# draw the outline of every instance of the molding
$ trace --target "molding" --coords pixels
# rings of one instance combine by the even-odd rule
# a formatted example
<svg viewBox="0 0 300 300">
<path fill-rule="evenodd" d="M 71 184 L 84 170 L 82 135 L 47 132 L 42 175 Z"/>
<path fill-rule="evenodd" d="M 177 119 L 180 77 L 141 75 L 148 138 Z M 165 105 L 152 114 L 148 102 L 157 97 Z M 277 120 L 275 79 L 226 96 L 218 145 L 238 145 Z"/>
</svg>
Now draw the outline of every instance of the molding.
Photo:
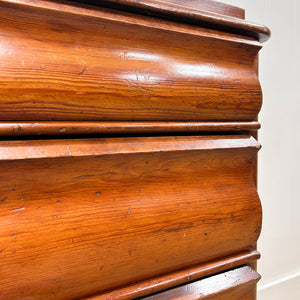
<svg viewBox="0 0 300 300">
<path fill-rule="evenodd" d="M 106 293 L 88 297 L 82 300 L 97 300 L 112 299 L 125 300 L 138 298 L 149 294 L 159 292 L 189 282 L 200 279 L 225 270 L 234 268 L 260 258 L 259 252 L 255 250 L 247 252 L 241 253 L 218 260 L 196 266 L 177 272 L 170 273 L 170 274 L 150 279 Z"/>
<path fill-rule="evenodd" d="M 158 133 L 162 134 L 166 133 L 215 132 L 227 132 L 250 131 L 255 131 L 260 128 L 260 124 L 257 122 L 129 122 L 122 122 L 106 121 L 102 122 L 94 121 L 54 121 L 26 122 L 21 121 L 19 122 L 0 122 L 0 136 L 25 136 L 34 135 L 38 136 L 49 135 L 76 135 L 80 134 L 85 135 L 101 134 L 105 135 L 112 134 L 130 134 L 153 133 Z"/>
<path fill-rule="evenodd" d="M 152 16 L 164 19 L 186 23 L 198 26 L 207 27 L 253 37 L 261 42 L 267 41 L 270 36 L 270 31 L 266 26 L 253 23 L 237 18 L 235 18 L 221 14 L 209 12 L 186 6 L 158 0 L 146 0 L 142 1 L 130 0 L 108 0 L 104 1 L 92 0 L 84 1 L 84 3 L 92 4 L 131 12 L 147 16 Z M 83 2 L 82 0 L 75 0 L 75 2 Z"/>
<path fill-rule="evenodd" d="M 74 1 L 84 5 L 87 3 L 102 7 L 106 7 L 146 16 L 154 17 L 194 25 L 201 27 L 206 27 L 252 37 L 260 42 L 264 42 L 270 38 L 270 29 L 265 26 L 246 21 L 242 19 L 228 16 L 221 14 L 204 11 L 196 9 L 195 8 L 157 0 L 147 0 L 143 1 L 129 0 L 108 0 L 104 1 L 92 0 L 84 1 L 80 0 Z M 30 0 L 3 0 L 0 2 L 9 2 L 42 7 L 46 6 L 51 7 L 51 1 L 37 0 L 33 2 Z M 56 1 L 58 5 L 72 3 L 72 1 Z"/>
<path fill-rule="evenodd" d="M 286 276 L 283 276 L 282 278 L 272 281 L 269 283 L 265 284 L 262 286 L 258 288 L 258 293 L 263 292 L 266 290 L 273 288 L 279 285 L 287 283 L 289 281 L 294 280 L 298 278 L 299 278 L 300 281 L 300 271 L 297 272 Z"/>
<path fill-rule="evenodd" d="M 200 136 L 156 137 L 150 137 L 112 138 L 76 139 L 42 140 L 8 141 L 0 141 L 0 161 L 13 160 L 41 159 L 46 158 L 79 157 L 90 157 L 111 155 L 124 154 L 153 153 L 187 151 L 203 151 L 220 149 L 246 149 L 255 151 L 255 153 L 259 150 L 261 146 L 252 136 L 244 135 L 236 136 Z"/>
</svg>

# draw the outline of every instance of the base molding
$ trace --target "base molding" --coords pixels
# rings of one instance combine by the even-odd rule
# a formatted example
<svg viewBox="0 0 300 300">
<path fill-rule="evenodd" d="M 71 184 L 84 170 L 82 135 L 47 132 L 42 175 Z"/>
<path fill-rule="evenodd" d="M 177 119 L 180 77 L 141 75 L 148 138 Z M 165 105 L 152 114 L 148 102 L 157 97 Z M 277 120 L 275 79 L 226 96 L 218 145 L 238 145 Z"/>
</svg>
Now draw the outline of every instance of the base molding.
<svg viewBox="0 0 300 300">
<path fill-rule="evenodd" d="M 300 284 L 300 272 L 297 272 L 292 274 L 273 281 L 258 288 L 258 300 L 262 299 L 263 300 L 269 300 L 284 299 L 288 294 L 288 299 L 291 300 L 298 300 L 300 296 L 300 292 L 299 288 Z"/>
<path fill-rule="evenodd" d="M 217 273 L 243 265 L 260 258 L 260 253 L 255 250 L 238 253 L 231 256 L 193 267 L 166 275 L 153 278 L 140 282 L 109 292 L 84 298 L 84 300 L 93 300 L 116 299 L 120 300 L 125 299 L 135 299 L 146 295 L 155 293 L 202 278 Z"/>
</svg>

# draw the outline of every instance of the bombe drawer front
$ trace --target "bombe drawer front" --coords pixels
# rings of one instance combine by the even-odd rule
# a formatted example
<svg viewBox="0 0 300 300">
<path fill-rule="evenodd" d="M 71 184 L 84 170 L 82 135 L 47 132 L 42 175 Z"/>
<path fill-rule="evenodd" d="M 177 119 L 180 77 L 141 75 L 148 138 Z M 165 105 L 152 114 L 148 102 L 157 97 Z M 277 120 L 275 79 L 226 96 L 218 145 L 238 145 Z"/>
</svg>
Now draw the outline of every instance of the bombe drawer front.
<svg viewBox="0 0 300 300">
<path fill-rule="evenodd" d="M 23 5 L 6 1 L 0 1 L 1 64 L 0 69 L 0 120 L 43 121 L 47 120 L 134 121 L 158 121 L 254 121 L 259 111 L 262 101 L 262 94 L 256 71 L 256 62 L 260 44 L 248 36 L 237 36 L 227 33 L 204 29 L 200 27 L 165 22 L 154 18 L 124 15 L 119 11 L 109 11 L 100 8 L 93 10 L 81 9 L 75 5 L 69 7 L 42 1 L 33 5 Z"/>
<path fill-rule="evenodd" d="M 15 141 L 0 142 L 0 191 L 1 195 L 0 212 L 0 244 L 6 246 L 1 251 L 0 270 L 0 294 L 3 299 L 15 299 L 21 295 L 26 299 L 76 299 L 110 290 L 216 259 L 254 247 L 260 232 L 261 222 L 261 206 L 253 180 L 252 169 L 259 145 L 252 136 L 236 136 L 145 137 L 125 138 L 108 138 L 71 140 Z"/>
</svg>

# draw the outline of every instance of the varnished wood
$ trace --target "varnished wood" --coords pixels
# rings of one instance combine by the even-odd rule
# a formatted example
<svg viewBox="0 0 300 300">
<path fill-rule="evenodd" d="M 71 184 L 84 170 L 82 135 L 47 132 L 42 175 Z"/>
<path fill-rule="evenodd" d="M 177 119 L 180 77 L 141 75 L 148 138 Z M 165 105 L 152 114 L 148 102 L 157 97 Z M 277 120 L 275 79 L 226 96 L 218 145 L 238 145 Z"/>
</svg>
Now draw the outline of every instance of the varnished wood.
<svg viewBox="0 0 300 300">
<path fill-rule="evenodd" d="M 259 259 L 260 255 L 258 251 L 253 250 L 251 251 L 242 252 L 235 255 L 206 263 L 190 268 L 186 268 L 177 272 L 173 272 L 165 275 L 147 280 L 105 293 L 95 296 L 85 298 L 84 300 L 101 300 L 116 299 L 120 300 L 131 299 L 136 299 L 146 295 L 158 292 L 191 282 L 201 278 L 209 276 L 213 274 L 219 273 L 225 270 L 231 269 L 241 265 L 252 263 L 255 260 Z"/>
<path fill-rule="evenodd" d="M 102 1 L 96 0 L 87 0 L 89 1 L 76 0 L 76 2 L 82 3 L 80 2 L 104 5 L 110 7 L 142 14 L 148 16 L 153 16 L 178 21 L 185 23 L 200 25 L 211 28 L 222 29 L 222 31 L 226 31 L 251 36 L 262 42 L 266 41 L 270 35 L 270 30 L 265 26 L 249 22 L 242 19 L 228 17 L 223 14 L 209 12 L 195 9 L 195 6 L 191 7 L 183 2 L 179 5 L 175 3 L 178 1 L 148 0 L 106 0 Z M 215 7 L 219 6 L 216 2 Z"/>
<path fill-rule="evenodd" d="M 42 300 L 173 299 L 254 300 L 259 276 L 253 269 L 260 254 L 255 250 L 262 223 L 261 205 L 256 188 L 256 172 L 257 152 L 260 147 L 256 133 L 260 126 L 256 119 L 262 103 L 262 93 L 258 77 L 258 52 L 270 33 L 268 27 L 244 21 L 244 10 L 229 5 L 208 0 L 86 0 L 67 1 L 61 0 L 0 0 L 0 287 L 0 299 L 10 300 L 21 299 Z"/>
<path fill-rule="evenodd" d="M 234 17 L 244 19 L 245 17 L 245 13 L 244 9 L 231 5 L 221 2 L 206 0 L 197 1 L 193 0 L 166 0 L 164 1 L 184 6 L 189 7 L 203 11 L 207 13 L 212 12 L 210 13 L 225 15 L 232 17 Z"/>
<path fill-rule="evenodd" d="M 187 7 L 189 7 L 203 11 L 207 13 L 212 12 L 210 13 L 218 14 L 244 19 L 245 17 L 245 13 L 244 9 L 231 5 L 226 4 L 226 3 L 208 0 L 194 1 L 196 0 L 165 0 L 163 1 L 169 2 Z"/>
<path fill-rule="evenodd" d="M 152 1 L 135 1 L 135 3 L 132 1 L 107 0 L 103 1 L 95 0 L 88 0 L 84 1 L 78 0 L 72 0 L 72 2 L 83 3 L 87 3 L 95 5 L 99 5 L 109 7 L 113 7 L 119 9 L 129 10 L 133 10 L 133 8 L 135 12 L 146 13 L 142 9 L 143 6 L 147 5 L 151 7 L 150 4 L 155 5 L 158 9 L 161 6 L 159 5 L 169 3 L 174 4 L 177 6 L 171 5 L 172 8 L 176 7 L 178 11 L 189 8 L 190 11 L 201 11 L 206 14 L 210 14 L 214 15 L 218 14 L 220 15 L 233 17 L 237 18 L 244 19 L 244 10 L 240 8 L 220 2 L 208 0 L 194 1 L 196 0 L 169 0 L 150 2 Z"/>
<path fill-rule="evenodd" d="M 10 300 L 22 295 L 34 299 L 73 299 L 101 292 L 170 272 L 175 271 L 254 247 L 261 229 L 261 206 L 252 177 L 252 161 L 260 145 L 251 136 L 225 136 L 221 137 L 178 137 L 40 141 L 16 141 L 0 142 L 0 175 L 1 211 L 0 244 L 5 246 L 1 253 L 0 267 L 2 274 L 0 281 L 1 297 Z"/>
<path fill-rule="evenodd" d="M 260 144 L 251 136 L 227 136 L 197 136 L 183 137 L 152 137 L 130 138 L 118 138 L 58 140 L 0 141 L 0 160 L 5 161 L 10 160 L 51 158 L 97 156 L 109 155 L 126 154 L 184 151 L 189 151 L 223 149 L 227 149 L 231 150 L 236 149 L 249 149 L 250 154 L 255 153 L 260 149 Z"/>
<path fill-rule="evenodd" d="M 227 132 L 250 131 L 255 131 L 260 128 L 260 124 L 257 122 L 119 122 L 107 121 L 103 122 L 83 121 L 79 122 L 73 121 L 57 121 L 31 122 L 0 122 L 0 136 L 10 136 L 51 135 L 74 135 L 83 134 L 87 135 L 92 134 L 119 134 L 142 133 L 163 133 L 202 132 Z"/>
<path fill-rule="evenodd" d="M 155 19 L 134 17 L 103 9 L 94 10 L 72 7 L 60 4 L 40 7 L 0 1 L 1 64 L 0 69 L 0 120 L 94 120 L 177 121 L 253 121 L 261 107 L 262 95 L 254 64 L 260 45 L 244 37 L 232 36 L 208 31 L 195 26 L 188 27 L 178 24 L 169 24 Z M 35 5 L 41 2 L 35 1 Z"/>
<path fill-rule="evenodd" d="M 225 300 L 239 299 L 238 300 L 256 300 L 256 291 L 255 293 L 256 284 L 260 278 L 260 275 L 248 266 L 244 266 L 239 268 L 216 275 L 184 286 L 173 289 L 152 296 L 141 298 L 144 300 L 195 300 L 201 299 L 206 300 L 212 299 Z"/>
</svg>

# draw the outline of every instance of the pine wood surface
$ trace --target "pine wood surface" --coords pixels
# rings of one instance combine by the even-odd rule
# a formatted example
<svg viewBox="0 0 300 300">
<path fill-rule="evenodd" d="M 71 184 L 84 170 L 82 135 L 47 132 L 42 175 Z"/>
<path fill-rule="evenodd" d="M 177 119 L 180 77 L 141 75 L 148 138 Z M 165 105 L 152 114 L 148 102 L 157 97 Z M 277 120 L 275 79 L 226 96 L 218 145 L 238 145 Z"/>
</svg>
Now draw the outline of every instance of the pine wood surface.
<svg viewBox="0 0 300 300">
<path fill-rule="evenodd" d="M 151 122 L 142 122 L 134 121 L 130 122 L 106 121 L 39 121 L 34 122 L 32 121 L 20 122 L 0 122 L 0 136 L 8 136 L 12 137 L 25 136 L 74 135 L 72 136 L 81 135 L 105 135 L 120 134 L 124 135 L 137 134 L 168 134 L 193 133 L 232 132 L 257 131 L 261 125 L 257 122 L 165 122 L 161 121 Z"/>
<path fill-rule="evenodd" d="M 257 118 L 262 102 L 262 93 L 258 77 L 258 55 L 262 42 L 270 38 L 268 27 L 245 21 L 243 9 L 209 0 L 103 0 L 72 1 L 56 0 L 0 0 L 0 299 L 47 300 L 87 300 L 172 299 L 255 300 L 256 286 L 259 276 L 255 271 L 255 262 L 260 256 L 255 247 L 262 225 L 261 205 L 256 188 L 256 173 L 257 155 L 260 145 L 257 141 L 257 131 L 260 127 Z"/>
<path fill-rule="evenodd" d="M 159 295 L 161 291 L 176 289 L 177 286 L 183 286 L 202 278 L 228 270 L 235 268 L 235 267 L 247 264 L 252 265 L 260 256 L 259 252 L 255 250 L 250 250 L 237 253 L 233 255 L 225 257 L 188 268 L 183 269 L 179 271 L 166 274 L 119 288 L 105 293 L 102 293 L 98 295 L 85 298 L 84 300 L 106 300 L 117 299 L 119 300 L 138 299 L 146 295 L 156 294 Z M 218 280 L 214 285 L 218 286 Z"/>
<path fill-rule="evenodd" d="M 232 17 L 244 19 L 245 15 L 245 13 L 244 9 L 231 5 L 226 4 L 226 3 L 208 0 L 194 1 L 196 0 L 164 0 L 165 2 L 169 2 L 175 4 L 187 7 L 189 7 L 203 11 L 207 13 L 211 13 L 224 15 Z"/>
<path fill-rule="evenodd" d="M 256 284 L 260 278 L 259 274 L 248 266 L 243 266 L 211 277 L 170 290 L 152 296 L 141 298 L 144 300 L 195 300 L 201 299 L 206 300 L 212 299 L 225 300 L 239 299 L 240 300 L 256 300 Z"/>
<path fill-rule="evenodd" d="M 246 36 L 223 33 L 199 27 L 124 13 L 102 8 L 84 8 L 52 2 L 35 1 L 32 5 L 4 1 L 0 1 L 1 64 L 0 69 L 0 120 L 39 121 L 43 120 L 138 121 L 253 121 L 260 110 L 262 94 L 255 68 L 255 61 L 261 45 Z"/>
<path fill-rule="evenodd" d="M 225 6 L 215 1 L 203 1 L 198 4 L 192 1 L 183 1 L 171 0 L 169 1 L 159 0 L 88 0 L 84 1 L 80 0 L 73 0 L 73 2 L 84 3 L 89 3 L 97 5 L 128 11 L 143 15 L 186 23 L 211 28 L 219 29 L 226 32 L 227 31 L 253 37 L 261 42 L 266 41 L 270 35 L 270 31 L 266 26 L 260 25 L 241 19 L 241 10 L 229 5 Z M 29 0 L 18 0 L 22 2 L 26 2 Z M 231 17 L 226 16 L 229 14 Z M 235 18 L 232 17 L 233 14 Z"/>
<path fill-rule="evenodd" d="M 35 299 L 74 299 L 120 287 L 124 285 L 188 267 L 254 247 L 261 229 L 261 207 L 252 176 L 252 162 L 260 145 L 250 136 L 228 136 L 208 137 L 170 137 L 36 141 L 12 141 L 0 142 L 1 171 L 0 178 L 1 205 L 0 210 L 1 227 L 0 232 L 1 256 L 0 267 L 2 275 L 0 279 L 0 297 L 9 300 L 20 296 Z"/>
</svg>

